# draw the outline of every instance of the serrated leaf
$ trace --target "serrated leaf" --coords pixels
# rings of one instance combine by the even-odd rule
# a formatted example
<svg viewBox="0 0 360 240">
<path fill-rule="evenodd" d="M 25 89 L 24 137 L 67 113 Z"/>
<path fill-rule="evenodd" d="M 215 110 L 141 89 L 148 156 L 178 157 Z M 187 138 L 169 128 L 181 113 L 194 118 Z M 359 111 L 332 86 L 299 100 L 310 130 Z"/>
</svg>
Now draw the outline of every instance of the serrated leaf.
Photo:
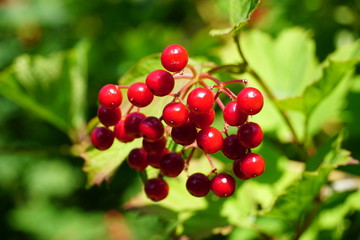
<svg viewBox="0 0 360 240">
<path fill-rule="evenodd" d="M 210 35 L 215 36 L 233 34 L 237 33 L 240 29 L 248 23 L 252 14 L 255 10 L 260 2 L 260 0 L 229 0 L 228 3 L 229 19 L 230 27 L 222 29 L 215 29 L 210 31 Z"/>
</svg>

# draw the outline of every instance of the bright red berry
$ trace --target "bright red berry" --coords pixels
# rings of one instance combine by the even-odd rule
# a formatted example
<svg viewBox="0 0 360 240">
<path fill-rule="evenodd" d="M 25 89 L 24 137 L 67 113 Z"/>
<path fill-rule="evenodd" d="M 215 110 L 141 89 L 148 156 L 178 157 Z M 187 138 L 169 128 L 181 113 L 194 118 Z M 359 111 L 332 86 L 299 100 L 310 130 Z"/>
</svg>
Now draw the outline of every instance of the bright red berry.
<svg viewBox="0 0 360 240">
<path fill-rule="evenodd" d="M 119 107 L 113 108 L 105 108 L 104 106 L 100 105 L 98 108 L 98 110 L 97 115 L 100 122 L 106 126 L 112 126 L 116 124 L 120 121 L 121 117 L 121 111 Z"/>
<path fill-rule="evenodd" d="M 242 112 L 248 115 L 254 115 L 261 111 L 262 108 L 264 103 L 264 99 L 261 93 L 258 89 L 250 87 L 246 87 L 240 91 L 237 97 L 238 107 Z"/>
<path fill-rule="evenodd" d="M 172 152 L 171 152 L 162 156 L 161 160 L 160 161 L 160 169 L 161 173 L 168 177 L 175 177 L 179 175 L 182 171 L 184 168 L 184 164 L 185 164 L 183 159 L 179 154 Z"/>
<path fill-rule="evenodd" d="M 111 84 L 107 84 L 101 88 L 98 94 L 98 100 L 100 104 L 106 108 L 114 108 L 119 107 L 122 101 L 122 94 L 120 90 L 117 86 L 118 85 Z"/>
<path fill-rule="evenodd" d="M 171 102 L 165 106 L 163 110 L 162 117 L 166 124 L 171 127 L 179 127 L 187 122 L 188 118 L 188 111 L 185 105 L 179 102 Z"/>
<path fill-rule="evenodd" d="M 159 69 L 152 72 L 146 77 L 146 84 L 149 90 L 156 96 L 165 96 L 169 94 L 170 94 L 174 87 L 175 83 L 174 76 L 173 78 L 172 74 L 164 70 Z"/>
<path fill-rule="evenodd" d="M 127 95 L 128 99 L 134 106 L 139 107 L 144 107 L 149 105 L 152 101 L 154 97 L 153 93 L 149 90 L 146 84 L 141 82 L 138 82 L 133 84 L 128 88 Z"/>
<path fill-rule="evenodd" d="M 214 103 L 214 96 L 212 91 L 206 88 L 199 87 L 194 89 L 189 93 L 187 100 L 187 105 L 190 111 L 194 112 L 195 113 L 205 113 L 207 112 L 213 107 Z"/>
<path fill-rule="evenodd" d="M 152 142 L 160 140 L 163 137 L 164 133 L 164 127 L 160 120 L 158 118 L 151 116 L 143 119 L 140 123 L 139 128 L 141 136 L 147 141 Z"/>
<path fill-rule="evenodd" d="M 263 138 L 263 133 L 261 127 L 256 123 L 252 122 L 248 122 L 241 126 L 238 130 L 237 134 L 239 142 L 246 148 L 254 148 L 256 147 L 262 142 Z"/>
<path fill-rule="evenodd" d="M 233 164 L 233 172 L 236 176 L 237 177 L 240 179 L 245 180 L 249 179 L 249 177 L 247 177 L 242 171 L 241 173 L 240 167 L 241 159 L 238 159 L 234 161 Z"/>
<path fill-rule="evenodd" d="M 169 190 L 168 183 L 167 185 L 166 181 L 161 178 L 152 178 L 154 179 L 149 179 L 146 183 L 144 187 L 145 192 L 148 198 L 152 200 L 153 201 L 158 201 L 162 200 L 167 197 Z"/>
<path fill-rule="evenodd" d="M 158 153 L 162 152 L 166 145 L 166 138 L 164 137 L 160 138 L 162 139 L 152 142 L 150 142 L 145 139 L 143 139 L 142 144 L 145 151 L 149 153 Z"/>
<path fill-rule="evenodd" d="M 246 152 L 246 148 L 242 146 L 238 140 L 238 139 L 237 135 L 233 134 L 228 136 L 224 139 L 222 150 L 223 154 L 228 158 L 234 160 L 238 159 L 244 156 Z"/>
<path fill-rule="evenodd" d="M 130 142 L 134 140 L 134 138 L 128 136 L 125 131 L 124 124 L 125 121 L 124 120 L 120 120 L 114 127 L 114 133 L 116 138 L 121 142 L 125 143 Z"/>
<path fill-rule="evenodd" d="M 189 193 L 193 195 L 193 196 L 200 197 L 206 196 L 210 190 L 210 181 L 207 176 L 201 173 L 197 173 L 193 174 L 188 178 L 186 183 L 186 187 Z"/>
<path fill-rule="evenodd" d="M 248 115 L 247 115 L 241 111 L 238 107 L 238 105 L 237 101 L 230 101 L 225 107 L 223 112 L 223 116 L 224 120 L 228 125 L 233 126 L 238 126 L 246 122 Z"/>
<path fill-rule="evenodd" d="M 111 147 L 113 143 L 114 139 L 114 134 L 110 129 L 103 127 L 96 127 L 91 133 L 91 141 L 93 146 L 99 150 L 105 150 Z"/>
<path fill-rule="evenodd" d="M 220 197 L 227 197 L 231 196 L 234 192 L 235 191 L 236 183 L 233 177 L 230 175 L 226 173 L 219 173 L 212 178 L 210 183 L 211 185 L 211 189 L 214 193 L 216 195 Z"/>
<path fill-rule="evenodd" d="M 223 142 L 223 138 L 221 132 L 217 129 L 213 127 L 211 127 L 204 129 L 200 130 L 198 134 L 196 140 L 199 147 L 205 152 L 211 154 L 218 152 L 222 148 Z"/>
<path fill-rule="evenodd" d="M 148 165 L 147 158 L 147 153 L 144 149 L 140 148 L 136 148 L 132 150 L 131 150 L 128 156 L 128 157 L 127 161 L 130 167 L 135 170 L 140 171 L 144 170 Z"/>
<path fill-rule="evenodd" d="M 214 122 L 215 116 L 215 111 L 212 107 L 208 112 L 202 113 L 198 113 L 190 112 L 189 115 L 189 119 L 197 128 L 201 128 L 202 129 L 210 127 L 213 122 Z"/>
<path fill-rule="evenodd" d="M 264 172 L 265 168 L 265 162 L 261 155 L 254 153 L 247 153 L 241 160 L 239 166 L 240 171 L 247 177 L 249 178 L 253 178 L 259 176 Z"/>
<path fill-rule="evenodd" d="M 137 138 L 141 137 L 139 126 L 142 120 L 146 117 L 143 113 L 137 112 L 133 112 L 126 116 L 124 123 L 124 128 L 127 135 L 131 138 Z"/>
<path fill-rule="evenodd" d="M 175 143 L 186 146 L 192 144 L 196 139 L 197 135 L 197 131 L 195 126 L 189 121 L 188 121 L 183 125 L 179 127 L 173 128 L 172 128 L 171 132 L 171 136 Z"/>
<path fill-rule="evenodd" d="M 186 50 L 183 46 L 177 44 L 173 44 L 166 47 L 163 51 L 161 55 L 161 62 L 164 68 L 169 71 L 172 72 L 178 72 L 183 70 L 186 66 L 188 62 L 188 54 Z"/>
</svg>

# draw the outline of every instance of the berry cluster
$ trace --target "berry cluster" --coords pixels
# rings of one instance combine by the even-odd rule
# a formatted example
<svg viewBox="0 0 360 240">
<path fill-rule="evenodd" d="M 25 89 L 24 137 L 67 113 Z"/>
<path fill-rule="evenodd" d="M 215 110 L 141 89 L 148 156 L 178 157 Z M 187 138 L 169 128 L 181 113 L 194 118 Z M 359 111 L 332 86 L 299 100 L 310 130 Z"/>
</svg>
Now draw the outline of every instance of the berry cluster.
<svg viewBox="0 0 360 240">
<path fill-rule="evenodd" d="M 256 177 L 264 173 L 265 163 L 261 155 L 251 152 L 251 149 L 256 147 L 262 142 L 263 134 L 261 127 L 256 123 L 248 120 L 248 116 L 255 115 L 262 109 L 264 101 L 261 92 L 255 88 L 247 87 L 247 80 L 234 80 L 222 82 L 207 73 L 198 74 L 194 67 L 188 64 L 188 53 L 184 47 L 174 44 L 165 48 L 161 55 L 161 62 L 164 69 L 159 69 L 149 73 L 144 82 L 137 82 L 129 86 L 122 86 L 111 84 L 103 86 L 98 95 L 99 106 L 97 114 L 99 121 L 103 126 L 96 127 L 91 134 L 91 140 L 94 147 L 100 150 L 107 150 L 113 143 L 115 138 L 124 143 L 130 142 L 137 138 L 142 138 L 142 146 L 134 149 L 128 154 L 127 162 L 130 167 L 137 171 L 142 171 L 149 166 L 160 170 L 156 178 L 146 179 L 144 189 L 147 196 L 154 201 L 160 201 L 168 195 L 169 189 L 165 177 L 173 178 L 178 176 L 181 172 L 186 171 L 187 175 L 186 188 L 191 195 L 198 197 L 206 196 L 210 190 L 219 197 L 228 197 L 234 193 L 236 182 L 233 176 L 244 180 Z M 204 152 L 210 163 L 212 170 L 206 174 L 200 172 L 188 174 L 188 166 L 196 148 Z M 173 100 L 164 107 L 161 116 L 147 116 L 140 110 L 149 105 L 155 97 L 171 96 Z M 233 162 L 232 174 L 224 172 L 218 173 L 210 155 L 220 151 Z M 212 126 L 215 118 L 215 103 L 223 112 L 224 128 L 220 130 Z M 123 98 L 121 89 L 127 89 L 127 99 L 133 105 L 123 116 L 120 108 Z M 237 95 L 225 86 L 233 83 L 241 83 L 246 85 Z M 189 79 L 176 93 L 172 93 L 177 79 Z M 220 93 L 227 95 L 230 100 L 225 105 L 219 97 Z M 229 127 L 237 127 L 237 134 L 228 134 Z M 182 145 L 181 151 L 176 151 L 174 146 Z M 216 83 L 210 87 L 205 80 Z M 184 68 L 188 68 L 190 73 L 185 73 Z"/>
</svg>

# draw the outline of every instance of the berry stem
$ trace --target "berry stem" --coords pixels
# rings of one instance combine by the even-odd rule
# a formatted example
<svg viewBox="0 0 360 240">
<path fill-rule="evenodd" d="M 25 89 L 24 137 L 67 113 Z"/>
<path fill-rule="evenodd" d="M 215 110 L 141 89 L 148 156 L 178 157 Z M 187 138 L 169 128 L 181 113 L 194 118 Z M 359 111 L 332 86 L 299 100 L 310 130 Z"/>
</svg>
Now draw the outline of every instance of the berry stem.
<svg viewBox="0 0 360 240">
<path fill-rule="evenodd" d="M 245 86 L 246 88 L 248 85 L 248 80 L 246 79 L 238 79 L 236 80 L 230 80 L 222 83 L 223 86 L 235 83 L 243 83 Z"/>
<path fill-rule="evenodd" d="M 207 153 L 205 154 L 211 166 L 212 170 L 209 175 L 216 172 L 217 170 L 214 163 L 213 162 L 211 157 L 210 154 Z"/>
<path fill-rule="evenodd" d="M 185 164 L 184 169 L 187 174 L 188 175 L 189 175 L 188 173 L 188 169 L 190 161 L 191 160 L 196 149 L 196 147 L 193 147 L 190 152 L 186 160 Z"/>
</svg>

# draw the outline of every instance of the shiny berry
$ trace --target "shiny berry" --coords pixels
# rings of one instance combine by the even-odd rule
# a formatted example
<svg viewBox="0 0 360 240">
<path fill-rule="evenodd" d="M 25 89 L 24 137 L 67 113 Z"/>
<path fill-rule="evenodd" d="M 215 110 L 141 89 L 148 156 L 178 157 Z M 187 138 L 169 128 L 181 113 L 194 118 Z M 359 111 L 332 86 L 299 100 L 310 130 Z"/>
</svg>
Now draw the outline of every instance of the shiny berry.
<svg viewBox="0 0 360 240">
<path fill-rule="evenodd" d="M 185 48 L 180 45 L 176 44 L 174 44 L 166 47 L 163 51 L 161 55 L 161 62 L 164 68 L 169 71 L 172 72 L 178 72 L 183 70 L 186 66 L 188 62 L 188 54 Z"/>
<path fill-rule="evenodd" d="M 223 112 L 223 116 L 224 120 L 228 125 L 233 126 L 238 126 L 246 122 L 248 116 L 239 109 L 237 101 L 230 101 L 225 107 Z"/>
<path fill-rule="evenodd" d="M 133 112 L 126 116 L 124 124 L 124 128 L 127 135 L 131 138 L 137 138 L 141 137 L 139 126 L 142 120 L 146 117 L 143 113 L 137 112 Z"/>
<path fill-rule="evenodd" d="M 253 178 L 259 176 L 264 173 L 265 167 L 265 162 L 261 155 L 254 153 L 247 153 L 241 160 L 239 166 L 240 171 L 247 177 L 249 178 Z"/>
<path fill-rule="evenodd" d="M 106 108 L 114 108 L 119 107 L 122 101 L 122 94 L 120 90 L 117 86 L 117 85 L 112 84 L 108 84 L 104 86 L 103 86 L 99 92 L 98 95 L 98 100 L 100 104 L 101 105 Z"/>
<path fill-rule="evenodd" d="M 162 157 L 160 161 L 160 170 L 162 174 L 168 177 L 175 177 L 179 175 L 182 171 L 184 168 L 184 164 L 185 164 L 183 159 L 179 154 L 172 152 L 171 152 L 162 156 Z"/>
<path fill-rule="evenodd" d="M 153 201 L 158 201 L 162 200 L 167 197 L 169 190 L 168 183 L 167 185 L 166 181 L 161 178 L 153 178 L 146 181 L 144 188 L 147 197 Z"/>
<path fill-rule="evenodd" d="M 236 183 L 233 177 L 230 175 L 226 173 L 219 173 L 212 178 L 210 183 L 211 189 L 214 193 L 216 195 L 220 197 L 227 197 L 231 196 L 234 192 L 235 191 Z"/>
<path fill-rule="evenodd" d="M 185 145 L 184 146 L 192 144 L 196 139 L 197 135 L 197 131 L 195 126 L 189 121 L 188 121 L 183 125 L 179 127 L 173 128 L 172 128 L 171 132 L 171 136 L 174 142 L 181 145 Z"/>
<path fill-rule="evenodd" d="M 160 138 L 162 139 L 152 142 L 150 142 L 145 139 L 143 139 L 142 144 L 145 151 L 149 153 L 158 153 L 162 152 L 166 145 L 166 138 L 164 137 Z"/>
<path fill-rule="evenodd" d="M 130 142 L 134 140 L 134 138 L 128 136 L 125 131 L 124 124 L 125 121 L 124 120 L 120 120 L 114 127 L 114 133 L 116 138 L 121 142 L 125 143 Z"/>
<path fill-rule="evenodd" d="M 91 141 L 93 146 L 99 150 L 105 150 L 111 147 L 113 143 L 114 139 L 114 134 L 110 129 L 103 127 L 96 127 L 91 133 Z"/>
<path fill-rule="evenodd" d="M 164 127 L 162 123 L 158 118 L 151 116 L 143 119 L 140 123 L 139 128 L 141 136 L 147 141 L 148 141 L 152 142 L 160 140 L 163 137 L 164 133 Z"/>
<path fill-rule="evenodd" d="M 194 89 L 189 93 L 187 100 L 187 105 L 190 111 L 194 112 L 195 113 L 205 113 L 207 112 L 213 107 L 214 103 L 214 96 L 212 91 L 206 88 L 199 87 Z"/>
<path fill-rule="evenodd" d="M 205 152 L 211 154 L 215 153 L 222 149 L 223 142 L 223 138 L 221 132 L 215 128 L 214 127 L 210 127 L 205 129 L 200 130 L 198 134 L 196 140 L 199 147 Z"/>
<path fill-rule="evenodd" d="M 238 159 L 233 162 L 233 172 L 237 178 L 244 180 L 246 180 L 250 178 L 248 177 L 242 172 L 241 173 L 240 167 L 241 159 Z"/>
<path fill-rule="evenodd" d="M 197 128 L 201 128 L 202 129 L 210 127 L 213 122 L 214 122 L 215 116 L 215 111 L 212 107 L 208 112 L 202 113 L 198 113 L 190 112 L 189 115 L 189 119 Z"/>
<path fill-rule="evenodd" d="M 171 102 L 165 106 L 163 110 L 162 117 L 166 124 L 171 127 L 179 127 L 187 122 L 188 118 L 188 110 L 185 105 L 179 102 Z"/>
<path fill-rule="evenodd" d="M 112 126 L 118 123 L 121 118 L 121 111 L 119 107 L 113 108 L 106 108 L 103 106 L 101 104 L 98 108 L 97 115 L 100 122 L 106 126 Z"/>
<path fill-rule="evenodd" d="M 144 170 L 148 165 L 147 158 L 147 153 L 144 149 L 140 148 L 136 148 L 132 150 L 131 150 L 128 156 L 127 162 L 130 167 L 135 170 L 140 171 Z"/>
<path fill-rule="evenodd" d="M 193 196 L 200 197 L 206 196 L 210 190 L 210 181 L 207 176 L 201 173 L 197 173 L 193 174 L 188 178 L 186 183 L 186 187 L 189 193 L 193 195 Z"/>
<path fill-rule="evenodd" d="M 174 87 L 175 83 L 174 76 L 173 78 L 172 74 L 164 70 L 159 69 L 152 72 L 146 77 L 146 84 L 149 90 L 156 96 L 165 96 L 169 94 L 170 94 Z"/>
<path fill-rule="evenodd" d="M 154 97 L 153 93 L 149 90 L 145 83 L 139 82 L 132 84 L 129 88 L 127 92 L 127 95 L 128 99 L 134 106 L 139 107 L 144 107 L 149 105 L 152 101 Z"/>
<path fill-rule="evenodd" d="M 242 112 L 248 115 L 254 115 L 261 111 L 262 108 L 264 103 L 264 99 L 261 93 L 258 89 L 250 87 L 246 87 L 240 91 L 237 97 L 238 107 Z"/>
<path fill-rule="evenodd" d="M 244 156 L 246 152 L 246 148 L 242 146 L 238 140 L 238 139 L 237 135 L 233 134 L 228 136 L 224 139 L 222 150 L 223 154 L 228 158 L 234 160 L 238 159 Z"/>
<path fill-rule="evenodd" d="M 257 123 L 251 122 L 247 122 L 249 123 L 246 123 L 240 127 L 239 128 L 237 134 L 239 142 L 246 148 L 254 148 L 258 146 L 261 143 L 263 139 L 263 133 L 261 128 Z"/>
</svg>

